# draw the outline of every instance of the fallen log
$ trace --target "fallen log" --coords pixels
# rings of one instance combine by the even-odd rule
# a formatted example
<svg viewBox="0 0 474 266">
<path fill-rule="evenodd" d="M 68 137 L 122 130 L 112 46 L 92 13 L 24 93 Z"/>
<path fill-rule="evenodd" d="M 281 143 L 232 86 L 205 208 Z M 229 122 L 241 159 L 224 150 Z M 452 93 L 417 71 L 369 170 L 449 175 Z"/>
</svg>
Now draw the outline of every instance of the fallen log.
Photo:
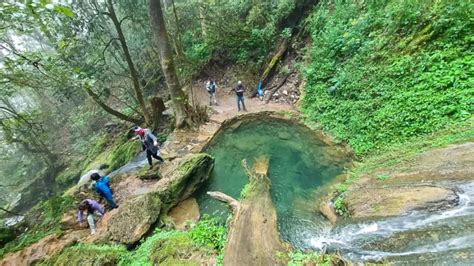
<svg viewBox="0 0 474 266">
<path fill-rule="evenodd" d="M 250 180 L 243 199 L 240 203 L 236 200 L 229 196 L 219 192 L 208 192 L 209 195 L 221 201 L 228 203 L 234 214 L 230 227 L 227 242 L 224 251 L 223 265 L 281 265 L 284 263 L 277 260 L 276 255 L 279 252 L 284 252 L 288 250 L 288 246 L 283 243 L 280 239 L 277 227 L 277 220 L 276 211 L 273 204 L 270 193 L 270 187 L 271 183 L 267 174 L 269 161 L 266 156 L 256 159 L 253 169 L 249 168 L 245 160 L 242 163 L 245 171 Z"/>
</svg>

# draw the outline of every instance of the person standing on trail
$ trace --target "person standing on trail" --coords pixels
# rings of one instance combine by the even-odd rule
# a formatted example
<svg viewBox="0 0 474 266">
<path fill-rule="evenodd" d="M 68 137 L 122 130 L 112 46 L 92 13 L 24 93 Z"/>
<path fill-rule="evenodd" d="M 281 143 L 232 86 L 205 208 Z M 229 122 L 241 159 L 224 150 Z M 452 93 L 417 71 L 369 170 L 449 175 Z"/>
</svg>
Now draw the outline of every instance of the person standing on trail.
<svg viewBox="0 0 474 266">
<path fill-rule="evenodd" d="M 152 168 L 153 170 L 152 157 L 158 160 L 163 163 L 164 159 L 163 158 L 159 156 L 159 151 L 157 137 L 152 134 L 151 130 L 138 127 L 134 127 L 134 131 L 137 136 L 133 137 L 131 141 L 138 139 L 142 140 L 141 141 L 143 150 L 146 151 L 147 160 L 151 170 Z"/>
<path fill-rule="evenodd" d="M 95 186 L 97 193 L 105 199 L 110 207 L 113 209 L 118 207 L 115 202 L 113 198 L 113 193 L 111 189 L 109 184 L 109 180 L 108 176 L 104 176 L 102 177 L 97 173 L 93 173 L 90 177 L 91 177 L 91 179 L 95 181 Z"/>
<path fill-rule="evenodd" d="M 240 111 L 241 110 L 240 103 L 242 103 L 243 110 L 246 111 L 247 111 L 245 106 L 244 99 L 244 90 L 245 90 L 243 85 L 241 81 L 238 81 L 238 82 L 237 86 L 233 89 L 231 90 L 235 91 L 237 99 L 237 103 L 238 111 Z"/>
<path fill-rule="evenodd" d="M 262 81 L 259 81 L 258 85 L 257 86 L 257 95 L 260 100 L 263 101 L 264 93 L 262 86 Z"/>
<path fill-rule="evenodd" d="M 209 95 L 209 105 L 212 106 L 213 101 L 214 103 L 217 107 L 216 92 L 217 87 L 215 81 L 211 79 L 210 78 L 206 84 L 206 89 Z"/>
<path fill-rule="evenodd" d="M 93 236 L 96 232 L 96 228 L 94 218 L 94 216 L 98 216 L 100 219 L 104 214 L 104 209 L 97 201 L 90 199 L 86 199 L 82 201 L 81 201 L 79 205 L 78 204 L 77 220 L 80 226 L 83 227 L 83 213 L 87 211 L 87 221 L 92 234 Z"/>
</svg>

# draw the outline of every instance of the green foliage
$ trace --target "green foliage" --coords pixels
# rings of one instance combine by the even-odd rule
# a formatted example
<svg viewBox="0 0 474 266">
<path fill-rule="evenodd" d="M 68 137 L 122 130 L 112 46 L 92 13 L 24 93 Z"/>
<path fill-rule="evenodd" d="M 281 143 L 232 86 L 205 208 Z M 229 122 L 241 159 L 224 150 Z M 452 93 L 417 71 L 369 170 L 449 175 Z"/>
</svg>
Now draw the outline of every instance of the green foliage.
<svg viewBox="0 0 474 266">
<path fill-rule="evenodd" d="M 337 184 L 336 187 L 336 191 L 340 194 L 341 194 L 347 191 L 348 189 L 348 188 L 347 184 L 341 183 L 342 184 Z"/>
<path fill-rule="evenodd" d="M 193 242 L 200 245 L 204 245 L 215 250 L 220 252 L 223 250 L 225 243 L 226 231 L 224 226 L 219 225 L 217 220 L 208 216 L 204 216 L 192 229 L 189 233 L 191 238 Z"/>
<path fill-rule="evenodd" d="M 124 246 L 116 245 L 79 244 L 65 249 L 59 254 L 43 262 L 39 265 L 63 265 L 67 262 L 76 265 L 82 264 L 93 265 L 149 265 L 194 265 L 202 263 L 201 259 L 207 261 L 211 255 L 217 255 L 222 258 L 223 250 L 225 239 L 225 227 L 219 226 L 216 220 L 207 216 L 202 219 L 189 231 L 165 231 L 158 229 L 149 237 L 142 239 L 138 247 L 132 251 L 127 251 Z"/>
<path fill-rule="evenodd" d="M 390 175 L 384 174 L 380 175 L 379 174 L 376 178 L 377 180 L 382 181 L 386 180 L 390 178 Z"/>
<path fill-rule="evenodd" d="M 249 189 L 251 188 L 250 183 L 247 183 L 242 189 L 240 195 L 240 200 L 241 200 L 245 199 L 248 194 Z"/>
<path fill-rule="evenodd" d="M 127 253 L 127 249 L 123 246 L 115 245 L 104 245 L 86 244 L 80 243 L 80 244 L 67 248 L 58 255 L 54 256 L 49 259 L 45 261 L 40 263 L 39 265 L 117 265 L 123 255 Z"/>
<path fill-rule="evenodd" d="M 346 204 L 345 204 L 343 195 L 339 195 L 335 200 L 333 204 L 335 210 L 337 214 L 341 215 L 342 216 L 348 216 L 348 210 Z"/>
<path fill-rule="evenodd" d="M 473 2 L 459 0 L 451 1 L 415 1 L 394 0 L 383 2 L 371 2 L 344 4 L 339 2 L 333 3 L 323 3 L 308 20 L 313 41 L 313 47 L 308 54 L 312 61 L 304 72 L 307 82 L 301 108 L 307 119 L 320 122 L 324 128 L 338 138 L 347 140 L 358 155 L 366 154 L 398 143 L 402 143 L 414 137 L 428 134 L 470 118 L 473 112 L 474 74 L 474 57 L 470 51 L 472 43 L 472 28 L 469 15 L 474 8 Z"/>
<path fill-rule="evenodd" d="M 225 241 L 225 227 L 219 225 L 215 219 L 205 216 L 189 231 L 185 232 L 179 231 L 164 231 L 157 229 L 153 235 L 145 239 L 136 250 L 123 256 L 119 265 L 154 265 L 159 264 L 172 265 L 176 264 L 191 263 L 187 259 L 193 255 L 199 254 L 203 255 L 218 254 L 222 254 Z"/>
<path fill-rule="evenodd" d="M 286 261 L 288 266 L 313 265 L 323 265 L 327 266 L 332 265 L 331 260 L 331 255 L 323 255 L 313 252 L 309 252 L 293 251 L 288 253 L 284 253 L 280 252 L 276 254 L 279 261 Z"/>
<path fill-rule="evenodd" d="M 129 142 L 127 141 L 116 148 L 111 152 L 110 157 L 110 165 L 109 169 L 114 170 L 125 164 L 133 158 L 137 151 L 138 150 L 136 142 Z"/>
</svg>

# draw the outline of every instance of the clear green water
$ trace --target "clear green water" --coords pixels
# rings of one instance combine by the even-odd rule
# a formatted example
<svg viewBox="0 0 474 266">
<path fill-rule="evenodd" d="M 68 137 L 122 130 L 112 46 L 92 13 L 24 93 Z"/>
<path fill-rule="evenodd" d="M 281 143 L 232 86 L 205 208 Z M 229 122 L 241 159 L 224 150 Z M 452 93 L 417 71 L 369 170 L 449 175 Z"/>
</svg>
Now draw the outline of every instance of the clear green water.
<svg viewBox="0 0 474 266">
<path fill-rule="evenodd" d="M 318 215 L 315 199 L 315 194 L 321 186 L 329 182 L 342 171 L 347 159 L 342 157 L 331 148 L 315 137 L 314 133 L 306 127 L 285 121 L 266 117 L 256 121 L 246 121 L 234 128 L 229 128 L 219 134 L 210 145 L 206 152 L 215 157 L 215 167 L 209 180 L 197 193 L 197 198 L 202 214 L 216 215 L 225 220 L 229 213 L 227 207 L 206 195 L 206 191 L 221 191 L 235 198 L 239 198 L 241 190 L 248 181 L 241 166 L 241 160 L 246 159 L 251 165 L 255 158 L 261 155 L 266 155 L 270 156 L 269 175 L 272 182 L 271 193 L 277 212 L 279 229 L 283 239 L 299 248 L 311 248 L 310 241 L 324 226 L 326 222 Z"/>
</svg>

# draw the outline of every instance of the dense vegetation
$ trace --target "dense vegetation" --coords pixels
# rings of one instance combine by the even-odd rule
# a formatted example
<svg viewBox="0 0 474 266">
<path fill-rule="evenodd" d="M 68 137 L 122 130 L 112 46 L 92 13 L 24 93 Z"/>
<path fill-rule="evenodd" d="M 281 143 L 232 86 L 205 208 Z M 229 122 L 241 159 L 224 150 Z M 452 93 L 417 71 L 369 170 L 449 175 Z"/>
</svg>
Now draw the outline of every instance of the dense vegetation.
<svg viewBox="0 0 474 266">
<path fill-rule="evenodd" d="M 472 33 L 473 25 L 471 17 L 474 10 L 474 4 L 470 1 L 455 0 L 431 1 L 421 1 L 398 0 L 394 1 L 367 1 L 348 4 L 341 1 L 323 1 L 307 21 L 312 37 L 312 47 L 309 52 L 310 64 L 303 70 L 307 81 L 302 109 L 307 119 L 319 122 L 325 129 L 341 140 L 347 140 L 357 154 L 363 154 L 385 148 L 390 145 L 406 141 L 414 137 L 437 131 L 447 126 L 468 120 L 474 110 L 474 58 L 472 53 L 473 37 Z"/>
<path fill-rule="evenodd" d="M 300 108 L 305 122 L 317 124 L 341 141 L 345 141 L 366 161 L 354 169 L 346 183 L 340 184 L 334 206 L 341 216 L 348 212 L 343 200 L 348 186 L 365 171 L 409 159 L 418 152 L 452 143 L 473 139 L 474 85 L 473 24 L 474 2 L 463 0 L 392 0 L 388 1 L 292 0 L 267 1 L 263 0 L 163 0 L 163 13 L 180 87 L 189 88 L 193 81 L 231 66 L 236 78 L 254 82 L 261 79 L 279 44 L 286 41 L 299 43 L 289 45 L 290 54 L 306 55 L 297 64 L 305 81 Z M 47 235 L 60 233 L 59 220 L 64 211 L 73 208 L 74 198 L 55 196 L 76 182 L 81 173 L 101 165 L 106 172 L 116 169 L 131 159 L 139 151 L 139 145 L 129 141 L 127 131 L 135 124 L 152 127 L 163 142 L 174 126 L 172 111 L 155 120 L 153 99 L 160 97 L 169 109 L 172 98 L 160 60 L 160 48 L 153 37 L 147 1 L 124 0 L 76 1 L 66 4 L 44 0 L 0 3 L 0 168 L 0 208 L 5 211 L 25 212 L 39 200 L 50 198 L 30 210 L 26 219 L 33 222 L 24 234 L 12 241 L 10 232 L 0 231 L 1 241 L 0 258 L 7 252 L 19 250 Z M 226 229 L 207 217 L 187 232 L 157 230 L 130 252 L 122 246 L 81 244 L 68 248 L 44 264 L 88 263 L 142 265 L 186 263 L 186 258 L 215 257 L 217 262 L 221 261 Z M 296 252 L 278 255 L 292 265 L 319 263 L 331 264 L 331 257 Z M 281 61 L 277 67 L 281 73 L 289 70 Z M 304 11 L 311 14 L 300 24 Z M 246 188 L 240 196 L 245 198 Z M 10 242 L 3 246 L 5 238 Z"/>
<path fill-rule="evenodd" d="M 36 199 L 23 197 L 16 206 L 16 200 L 20 192 L 29 190 L 30 185 L 40 179 L 44 186 L 37 199 L 45 198 L 76 181 L 80 174 L 96 166 L 89 164 L 97 159 L 109 165 L 109 170 L 115 169 L 129 159 L 135 151 L 132 146 L 122 145 L 125 131 L 133 124 L 142 124 L 146 117 L 150 117 L 151 100 L 158 96 L 166 101 L 170 99 L 169 93 L 159 61 L 159 48 L 153 40 L 147 3 L 126 0 L 112 1 L 91 1 L 75 1 L 70 4 L 53 3 L 49 1 L 7 2 L 0 4 L 0 47 L 1 53 L 0 82 L 0 126 L 1 146 L 0 175 L 1 187 L 0 206 L 21 211 L 28 208 L 23 204 Z M 296 5 L 295 0 L 267 1 L 164 1 L 163 12 L 169 35 L 180 83 L 184 87 L 208 65 L 236 64 L 242 66 L 242 73 L 251 77 L 263 67 L 268 54 L 276 40 L 289 31 L 284 22 Z M 161 136 L 166 136 L 171 127 L 169 117 L 146 126 L 155 126 Z M 122 149 L 112 154 L 116 146 Z M 103 127 L 109 123 L 108 131 Z"/>
</svg>

